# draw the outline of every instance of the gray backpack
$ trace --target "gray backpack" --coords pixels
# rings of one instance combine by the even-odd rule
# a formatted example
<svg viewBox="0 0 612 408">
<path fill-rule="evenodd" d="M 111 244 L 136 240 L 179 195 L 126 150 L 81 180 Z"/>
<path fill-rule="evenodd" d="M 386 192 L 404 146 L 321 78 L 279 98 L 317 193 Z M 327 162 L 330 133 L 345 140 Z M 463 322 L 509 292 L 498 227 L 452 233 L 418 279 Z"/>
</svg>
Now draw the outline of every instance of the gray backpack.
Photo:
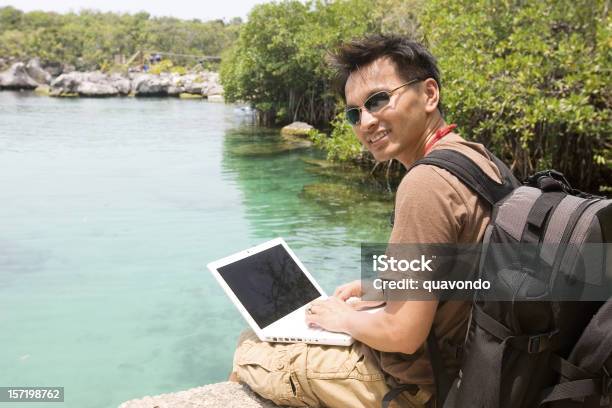
<svg viewBox="0 0 612 408">
<path fill-rule="evenodd" d="M 437 407 L 452 408 L 521 408 L 544 407 L 556 408 L 612 406 L 609 397 L 612 392 L 612 304 L 609 300 L 610 283 L 606 274 L 605 243 L 612 243 L 612 201 L 573 190 L 562 174 L 552 170 L 537 173 L 520 186 L 507 167 L 498 159 L 490 154 L 502 174 L 502 185 L 491 179 L 471 160 L 458 152 L 450 150 L 436 150 L 412 166 L 423 164 L 434 165 L 450 172 L 492 206 L 492 216 L 485 235 L 478 274 L 480 278 L 494 282 L 495 292 L 475 291 L 459 376 L 451 384 L 437 351 L 436 333 L 432 329 L 427 341 L 435 377 Z M 585 266 L 584 250 L 600 244 L 599 258 Z M 589 300 L 583 300 L 585 292 L 589 294 Z"/>
</svg>

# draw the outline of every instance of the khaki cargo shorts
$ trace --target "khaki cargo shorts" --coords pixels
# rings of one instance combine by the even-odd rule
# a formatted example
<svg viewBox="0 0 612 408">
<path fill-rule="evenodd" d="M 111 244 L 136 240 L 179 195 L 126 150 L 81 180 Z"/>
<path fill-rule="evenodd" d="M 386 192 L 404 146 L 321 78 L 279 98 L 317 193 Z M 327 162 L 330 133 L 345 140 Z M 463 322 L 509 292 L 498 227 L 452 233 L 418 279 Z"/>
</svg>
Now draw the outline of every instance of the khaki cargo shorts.
<svg viewBox="0 0 612 408">
<path fill-rule="evenodd" d="M 389 389 L 382 373 L 378 367 L 364 358 L 360 345 L 356 343 L 350 347 L 311 345 L 300 343 L 285 344 L 261 342 L 252 330 L 247 330 L 241 334 L 234 357 L 233 369 L 240 380 L 250 386 L 253 391 L 279 405 L 302 407 L 351 407 L 380 408 L 382 399 Z M 404 391 L 391 407 L 424 408 L 431 395 L 425 391 L 420 390 L 414 395 Z"/>
</svg>

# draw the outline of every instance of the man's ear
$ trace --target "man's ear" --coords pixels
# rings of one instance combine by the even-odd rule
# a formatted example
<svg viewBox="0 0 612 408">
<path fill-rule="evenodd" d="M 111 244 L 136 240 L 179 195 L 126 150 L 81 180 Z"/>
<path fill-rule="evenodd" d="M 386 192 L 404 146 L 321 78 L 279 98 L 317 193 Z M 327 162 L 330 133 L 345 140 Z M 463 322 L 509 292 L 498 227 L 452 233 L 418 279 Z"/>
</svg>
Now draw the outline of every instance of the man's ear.
<svg viewBox="0 0 612 408">
<path fill-rule="evenodd" d="M 438 85 L 436 81 L 432 78 L 429 78 L 423 81 L 424 92 L 426 97 L 425 110 L 427 113 L 431 113 L 437 110 L 438 105 L 440 96 Z"/>
</svg>

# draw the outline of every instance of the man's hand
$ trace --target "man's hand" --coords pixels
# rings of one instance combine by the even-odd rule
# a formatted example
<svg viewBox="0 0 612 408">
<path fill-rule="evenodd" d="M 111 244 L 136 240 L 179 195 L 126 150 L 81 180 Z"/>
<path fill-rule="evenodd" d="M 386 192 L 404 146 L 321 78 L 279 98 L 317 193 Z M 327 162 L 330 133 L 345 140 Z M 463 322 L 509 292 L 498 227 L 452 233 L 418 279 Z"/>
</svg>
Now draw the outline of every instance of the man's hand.
<svg viewBox="0 0 612 408">
<path fill-rule="evenodd" d="M 346 302 L 355 310 L 363 310 L 372 308 L 380 306 L 384 304 L 384 301 L 364 301 L 357 299 L 352 300 L 349 298 L 359 298 L 363 295 L 362 284 L 362 280 L 356 280 L 340 286 L 334 292 L 333 296 L 338 298 Z"/>
<path fill-rule="evenodd" d="M 361 280 L 356 280 L 351 282 L 350 282 L 340 286 L 334 292 L 333 296 L 345 301 L 351 297 L 362 297 L 362 289 Z"/>
<path fill-rule="evenodd" d="M 357 313 L 351 306 L 342 300 L 336 297 L 330 297 L 323 300 L 314 300 L 306 310 L 306 321 L 309 326 L 319 327 L 332 332 L 348 332 L 348 329 L 350 320 L 356 318 L 355 314 Z"/>
</svg>

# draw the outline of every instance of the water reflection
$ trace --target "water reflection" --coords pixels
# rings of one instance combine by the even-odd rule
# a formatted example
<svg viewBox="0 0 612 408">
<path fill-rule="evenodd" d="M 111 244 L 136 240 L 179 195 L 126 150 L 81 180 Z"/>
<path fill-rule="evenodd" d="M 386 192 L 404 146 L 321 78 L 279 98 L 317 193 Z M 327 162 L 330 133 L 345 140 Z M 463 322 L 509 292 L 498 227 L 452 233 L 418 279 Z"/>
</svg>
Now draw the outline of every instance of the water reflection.
<svg viewBox="0 0 612 408">
<path fill-rule="evenodd" d="M 308 269 L 328 293 L 343 283 L 360 277 L 360 243 L 365 242 L 386 242 L 390 233 L 389 217 L 393 207 L 392 195 L 383 188 L 373 183 L 367 172 L 335 166 L 324 160 L 324 153 L 315 148 L 300 148 L 279 150 L 279 146 L 286 146 L 287 141 L 280 137 L 278 130 L 274 131 L 249 127 L 240 127 L 226 133 L 223 143 L 222 164 L 223 177 L 235 184 L 240 192 L 243 216 L 249 226 L 250 241 L 260 242 L 280 236 L 292 247 Z M 248 157 L 243 154 L 251 148 L 259 153 Z M 270 146 L 269 154 L 263 154 L 262 146 Z"/>
<path fill-rule="evenodd" d="M 362 241 L 375 242 L 386 241 L 390 232 L 388 221 L 393 205 L 393 196 L 375 183 L 368 173 L 358 169 L 336 166 L 324 160 L 324 154 L 317 149 L 304 147 L 297 142 L 289 142 L 278 135 L 278 131 L 243 127 L 227 133 L 223 145 L 223 173 L 235 179 L 242 194 L 243 205 L 255 236 L 263 238 L 283 236 L 297 245 L 313 245 L 327 248 L 350 245 L 358 246 Z"/>
</svg>

